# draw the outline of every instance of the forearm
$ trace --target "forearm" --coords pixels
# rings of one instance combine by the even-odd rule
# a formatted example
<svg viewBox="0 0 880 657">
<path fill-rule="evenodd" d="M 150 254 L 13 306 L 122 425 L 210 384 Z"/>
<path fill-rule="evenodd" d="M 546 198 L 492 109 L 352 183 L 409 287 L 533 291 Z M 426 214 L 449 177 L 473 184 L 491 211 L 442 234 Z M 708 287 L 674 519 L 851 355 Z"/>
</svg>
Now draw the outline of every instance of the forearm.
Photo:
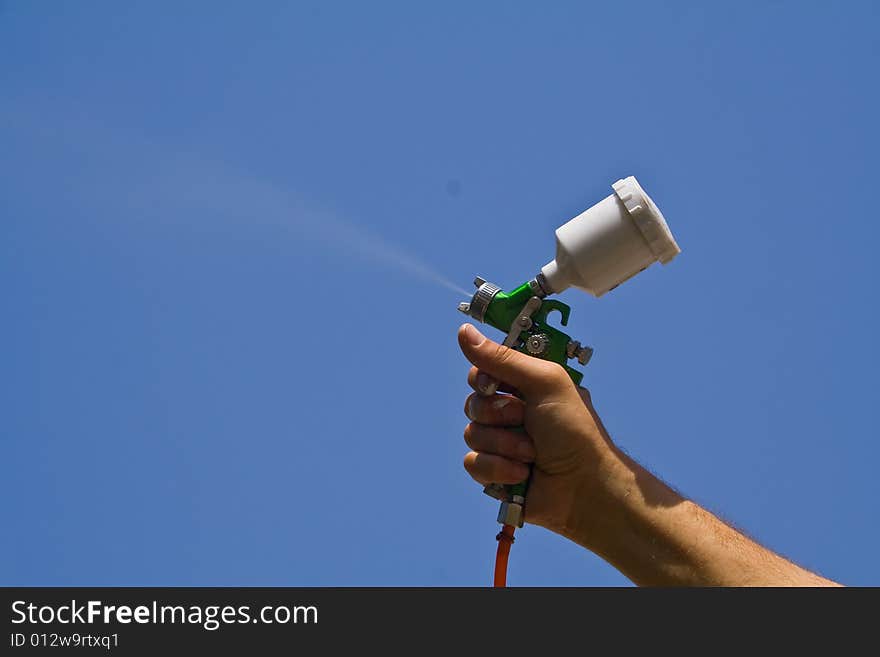
<svg viewBox="0 0 880 657">
<path fill-rule="evenodd" d="M 564 534 L 598 554 L 638 585 L 660 586 L 832 586 L 836 584 L 802 568 L 756 543 L 692 501 L 685 499 L 625 454 L 612 447 L 601 467 L 603 484 L 600 491 L 592 490 L 593 502 L 577 505 Z"/>
<path fill-rule="evenodd" d="M 557 365 L 501 346 L 485 338 L 469 324 L 459 331 L 459 345 L 473 366 L 467 378 L 476 392 L 465 402 L 469 423 L 463 435 L 471 451 L 464 458 L 465 469 L 481 484 L 520 482 L 533 464 L 525 521 L 553 530 L 595 552 L 639 585 L 768 586 L 814 586 L 835 584 L 792 563 L 756 543 L 673 490 L 615 447 L 593 406 L 588 390 L 574 387 L 565 371 Z M 518 391 L 516 395 L 485 395 L 478 378 L 481 371 Z M 510 431 L 510 427 L 525 427 L 526 433 Z"/>
</svg>

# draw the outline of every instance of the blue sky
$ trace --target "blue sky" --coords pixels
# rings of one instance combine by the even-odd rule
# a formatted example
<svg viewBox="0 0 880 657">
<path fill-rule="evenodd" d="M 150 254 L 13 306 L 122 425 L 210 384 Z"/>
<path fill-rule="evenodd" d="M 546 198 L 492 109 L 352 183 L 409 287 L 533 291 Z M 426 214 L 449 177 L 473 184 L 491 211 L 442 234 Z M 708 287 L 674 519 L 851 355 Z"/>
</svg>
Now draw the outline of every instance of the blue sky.
<svg viewBox="0 0 880 657">
<path fill-rule="evenodd" d="M 460 295 L 437 280 L 467 288 L 476 273 L 508 288 L 525 281 L 553 256 L 553 229 L 606 195 L 616 179 L 635 174 L 664 212 L 684 252 L 671 265 L 650 270 L 599 300 L 571 290 L 560 297 L 572 306 L 571 333 L 597 349 L 584 378 L 615 441 L 657 474 L 765 544 L 820 572 L 851 584 L 880 584 L 878 386 L 875 192 L 878 178 L 878 10 L 872 2 L 604 3 L 201 3 L 0 1 L 0 356 L 0 446 L 0 584 L 16 585 L 485 585 L 494 555 L 495 505 L 462 470 L 466 364 L 455 342 Z M 542 529 L 523 529 L 512 553 L 509 582 L 518 585 L 626 585 L 628 581 L 598 558 Z"/>
</svg>

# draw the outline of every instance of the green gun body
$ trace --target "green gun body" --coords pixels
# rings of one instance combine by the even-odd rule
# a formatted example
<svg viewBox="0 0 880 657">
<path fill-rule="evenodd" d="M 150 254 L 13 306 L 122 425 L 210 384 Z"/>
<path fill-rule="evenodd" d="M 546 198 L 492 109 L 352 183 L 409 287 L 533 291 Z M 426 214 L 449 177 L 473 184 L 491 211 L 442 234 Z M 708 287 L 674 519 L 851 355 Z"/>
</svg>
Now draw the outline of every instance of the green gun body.
<svg viewBox="0 0 880 657">
<path fill-rule="evenodd" d="M 490 325 L 506 334 L 503 344 L 522 353 L 558 363 L 562 366 L 576 385 L 580 384 L 584 374 L 568 365 L 569 359 L 576 359 L 584 366 L 592 356 L 592 349 L 584 346 L 548 323 L 548 316 L 555 311 L 559 312 L 561 326 L 567 326 L 571 307 L 559 301 L 546 299 L 546 285 L 542 285 L 541 274 L 508 293 L 478 277 L 474 282 L 477 289 L 471 301 L 459 304 L 459 310 L 480 322 Z M 523 526 L 523 511 L 528 484 L 527 480 L 513 485 L 491 484 L 484 489 L 487 494 L 501 500 L 502 504 L 497 521 L 502 524 Z M 497 388 L 496 382 L 484 394 L 493 394 Z"/>
</svg>

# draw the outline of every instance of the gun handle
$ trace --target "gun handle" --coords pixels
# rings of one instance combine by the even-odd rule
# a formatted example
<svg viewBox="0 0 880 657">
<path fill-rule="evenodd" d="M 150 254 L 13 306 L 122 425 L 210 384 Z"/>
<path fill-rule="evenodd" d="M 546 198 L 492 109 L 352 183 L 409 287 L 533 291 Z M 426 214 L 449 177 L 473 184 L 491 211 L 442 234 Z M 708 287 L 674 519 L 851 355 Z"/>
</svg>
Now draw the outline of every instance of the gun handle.
<svg viewBox="0 0 880 657">
<path fill-rule="evenodd" d="M 489 484 L 484 489 L 484 493 L 501 501 L 497 521 L 503 525 L 510 525 L 522 528 L 524 520 L 524 509 L 527 491 L 531 478 L 531 467 L 528 479 L 516 484 Z M 514 431 L 524 432 L 524 427 L 514 427 Z"/>
</svg>

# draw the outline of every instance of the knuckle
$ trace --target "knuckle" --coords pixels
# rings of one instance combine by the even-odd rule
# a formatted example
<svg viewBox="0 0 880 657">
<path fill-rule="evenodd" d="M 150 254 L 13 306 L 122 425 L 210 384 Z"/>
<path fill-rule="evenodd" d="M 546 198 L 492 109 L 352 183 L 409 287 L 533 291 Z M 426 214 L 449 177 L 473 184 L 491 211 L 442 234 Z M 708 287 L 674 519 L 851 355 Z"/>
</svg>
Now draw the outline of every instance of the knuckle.
<svg viewBox="0 0 880 657">
<path fill-rule="evenodd" d="M 465 443 L 473 449 L 474 445 L 476 428 L 473 423 L 469 423 L 469 424 L 465 426 L 463 433 Z"/>
<path fill-rule="evenodd" d="M 473 367 L 470 373 L 468 373 L 467 380 L 468 385 L 476 390 L 477 384 L 477 373 Z"/>
<path fill-rule="evenodd" d="M 512 396 L 505 395 L 501 395 L 492 400 L 491 407 L 494 415 L 500 424 L 513 423 L 517 423 L 521 420 L 523 413 L 523 406 L 521 402 Z"/>
<path fill-rule="evenodd" d="M 472 421 L 475 421 L 476 419 L 477 406 L 478 400 L 475 393 L 471 393 L 465 400 L 464 409 L 464 413 L 466 417 Z"/>
<path fill-rule="evenodd" d="M 513 357 L 513 350 L 508 347 L 501 344 L 496 344 L 493 349 L 492 360 L 499 364 L 503 365 L 509 362 Z"/>
</svg>

